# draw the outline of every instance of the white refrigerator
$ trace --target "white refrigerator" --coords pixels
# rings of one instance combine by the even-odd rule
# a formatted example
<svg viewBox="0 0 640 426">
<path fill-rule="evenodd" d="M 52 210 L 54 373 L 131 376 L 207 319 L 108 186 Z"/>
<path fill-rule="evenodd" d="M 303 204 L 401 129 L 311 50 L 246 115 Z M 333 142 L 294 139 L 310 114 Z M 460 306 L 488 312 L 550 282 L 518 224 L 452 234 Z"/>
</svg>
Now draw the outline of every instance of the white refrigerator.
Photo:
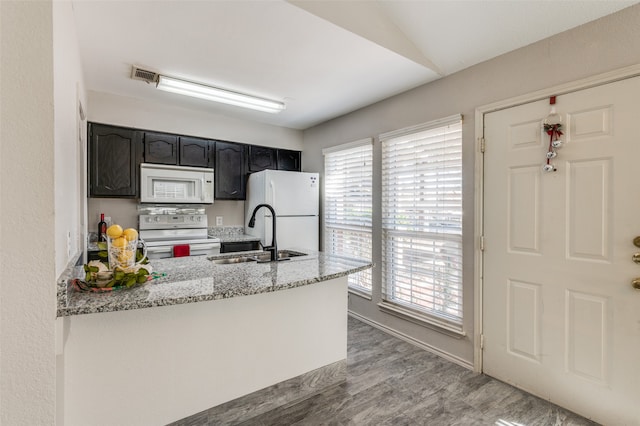
<svg viewBox="0 0 640 426">
<path fill-rule="evenodd" d="M 260 208 L 256 215 L 255 228 L 247 227 L 255 206 L 265 203 L 272 206 L 276 214 L 276 233 L 278 249 L 291 249 L 296 248 L 314 250 L 319 250 L 319 174 L 315 173 L 269 170 L 264 170 L 249 175 L 245 205 L 245 232 L 250 235 L 259 237 L 264 246 L 272 245 L 272 221 L 271 212 L 265 207 Z"/>
</svg>

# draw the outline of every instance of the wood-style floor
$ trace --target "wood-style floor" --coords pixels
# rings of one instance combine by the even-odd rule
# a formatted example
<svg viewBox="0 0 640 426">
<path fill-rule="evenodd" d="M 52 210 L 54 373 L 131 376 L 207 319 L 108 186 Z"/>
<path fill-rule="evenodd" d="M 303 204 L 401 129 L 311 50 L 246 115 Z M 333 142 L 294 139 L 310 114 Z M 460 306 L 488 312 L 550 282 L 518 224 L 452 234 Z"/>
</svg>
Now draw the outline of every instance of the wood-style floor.
<svg viewBox="0 0 640 426">
<path fill-rule="evenodd" d="M 279 408 L 245 421 L 242 425 L 491 425 L 501 426 L 568 425 L 594 425 L 594 423 L 566 410 L 489 377 L 475 373 L 378 330 L 350 317 L 348 335 L 347 382 L 293 405 Z M 207 424 L 205 412 L 184 423 L 190 425 Z"/>
</svg>

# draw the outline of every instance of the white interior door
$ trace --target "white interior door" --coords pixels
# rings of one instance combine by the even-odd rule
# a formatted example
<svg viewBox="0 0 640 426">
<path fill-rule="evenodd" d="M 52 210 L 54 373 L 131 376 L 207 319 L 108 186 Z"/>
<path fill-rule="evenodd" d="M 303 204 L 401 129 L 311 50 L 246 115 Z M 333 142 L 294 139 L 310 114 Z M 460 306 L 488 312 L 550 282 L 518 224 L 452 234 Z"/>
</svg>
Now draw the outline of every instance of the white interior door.
<svg viewBox="0 0 640 426">
<path fill-rule="evenodd" d="M 640 292 L 632 287 L 631 281 L 640 275 L 640 266 L 632 261 L 633 254 L 640 251 L 632 242 L 640 233 L 640 78 L 633 78 L 557 97 L 557 110 L 563 118 L 564 144 L 552 162 L 558 170 L 547 174 L 542 171 L 549 140 L 540 123 L 550 110 L 548 99 L 485 114 L 484 218 L 483 329 L 484 337 L 483 370 L 488 374 L 604 424 L 615 425 L 640 425 Z"/>
</svg>

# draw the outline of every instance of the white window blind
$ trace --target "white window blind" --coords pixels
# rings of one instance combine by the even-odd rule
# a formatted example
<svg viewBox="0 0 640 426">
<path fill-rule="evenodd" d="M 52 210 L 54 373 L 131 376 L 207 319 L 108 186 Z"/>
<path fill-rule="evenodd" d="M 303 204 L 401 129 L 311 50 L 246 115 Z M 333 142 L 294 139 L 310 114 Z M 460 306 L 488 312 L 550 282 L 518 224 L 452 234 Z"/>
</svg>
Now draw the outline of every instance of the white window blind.
<svg viewBox="0 0 640 426">
<path fill-rule="evenodd" d="M 325 252 L 342 256 L 371 260 L 372 253 L 372 139 L 367 139 L 324 150 L 325 171 L 324 218 L 325 222 L 324 247 Z M 372 282 L 370 269 L 349 275 L 348 282 L 350 287 L 366 293 L 371 293 Z"/>
<path fill-rule="evenodd" d="M 406 310 L 408 314 L 420 317 L 461 331 L 463 314 L 462 301 L 462 118 L 458 115 L 431 123 L 381 135 L 382 149 L 382 178 L 383 304 L 388 303 L 393 310 Z"/>
</svg>

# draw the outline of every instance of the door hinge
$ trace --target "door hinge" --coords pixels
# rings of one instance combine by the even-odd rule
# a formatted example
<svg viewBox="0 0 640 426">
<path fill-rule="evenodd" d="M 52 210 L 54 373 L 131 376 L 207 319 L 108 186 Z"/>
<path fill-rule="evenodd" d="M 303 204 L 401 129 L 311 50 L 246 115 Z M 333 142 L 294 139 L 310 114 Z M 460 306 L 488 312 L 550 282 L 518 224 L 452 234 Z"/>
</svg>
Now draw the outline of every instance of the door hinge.
<svg viewBox="0 0 640 426">
<path fill-rule="evenodd" d="M 485 153 L 486 146 L 484 137 L 481 137 L 480 140 L 480 151 L 481 153 Z"/>
<path fill-rule="evenodd" d="M 484 349 L 484 336 L 482 333 L 480 336 L 480 349 Z"/>
<path fill-rule="evenodd" d="M 480 250 L 483 251 L 484 251 L 485 247 L 485 238 L 484 236 L 480 236 L 480 242 L 479 240 Z"/>
</svg>

